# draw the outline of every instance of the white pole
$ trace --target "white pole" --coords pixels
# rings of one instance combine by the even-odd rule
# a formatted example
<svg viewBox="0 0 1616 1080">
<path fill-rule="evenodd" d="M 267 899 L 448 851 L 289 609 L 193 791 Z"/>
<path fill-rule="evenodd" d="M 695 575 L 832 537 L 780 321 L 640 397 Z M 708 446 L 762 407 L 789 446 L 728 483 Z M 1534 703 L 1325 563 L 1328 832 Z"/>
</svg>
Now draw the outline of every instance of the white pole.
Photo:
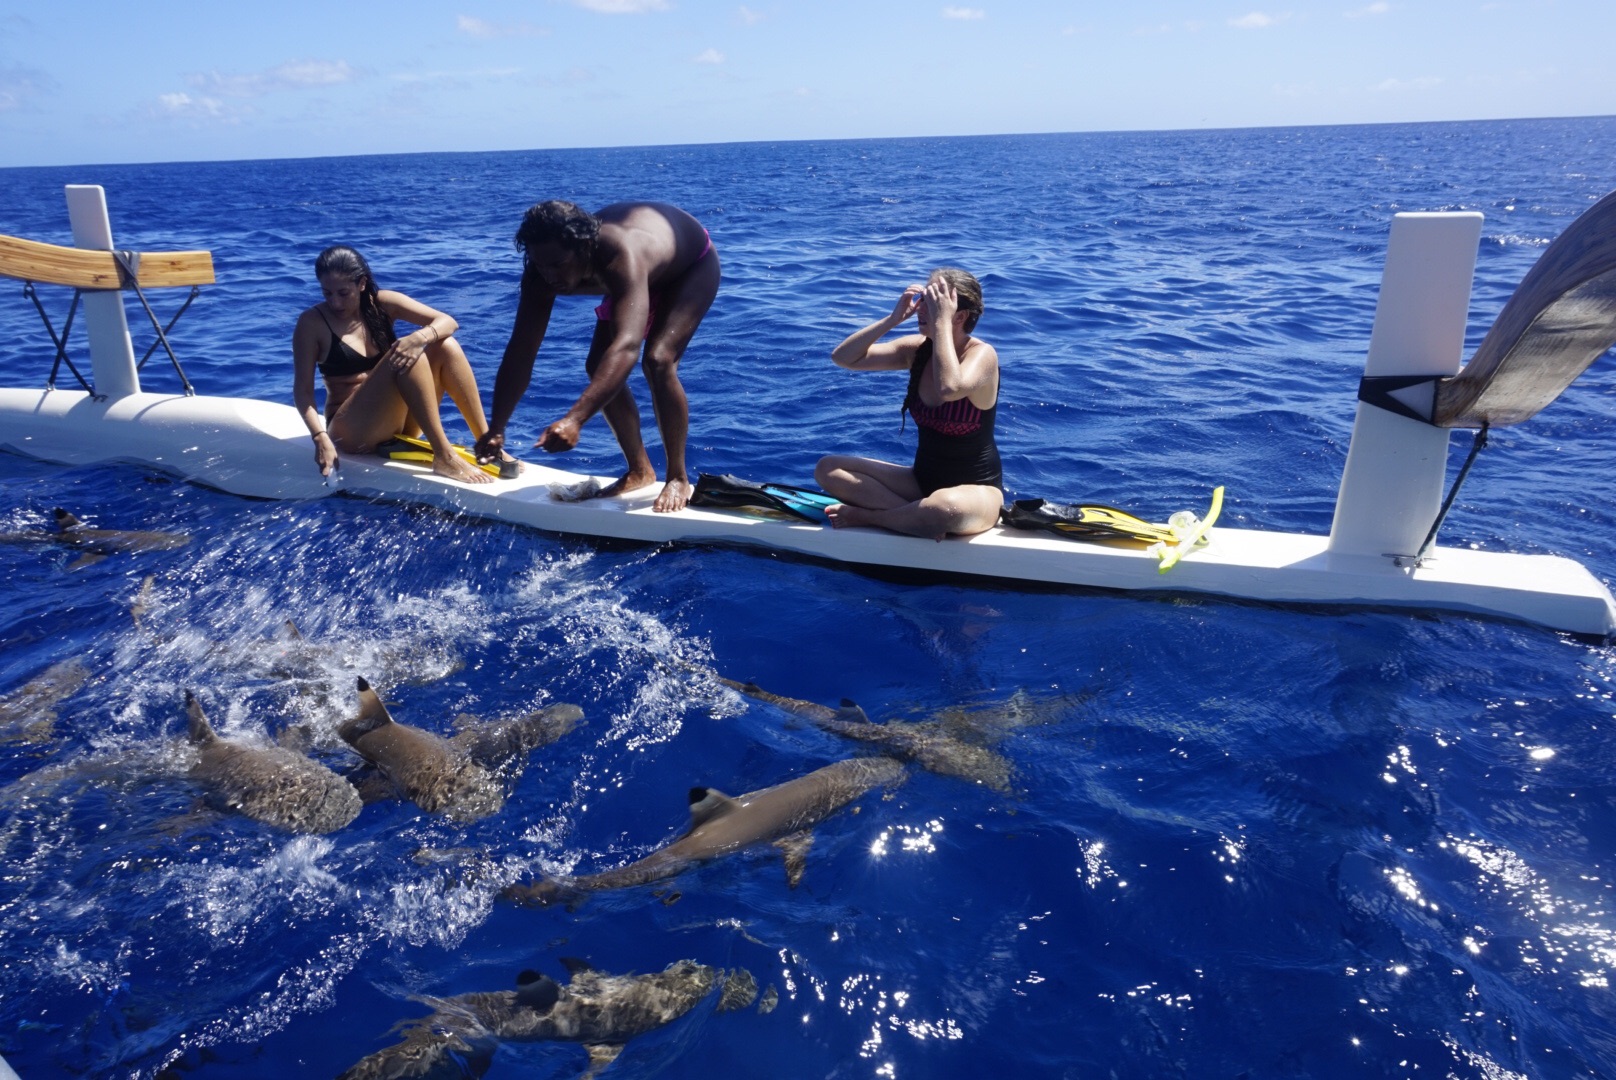
<svg viewBox="0 0 1616 1080">
<path fill-rule="evenodd" d="M 1387 257 L 1365 368 L 1365 376 L 1450 376 L 1458 373 L 1483 214 L 1472 212 L 1396 214 L 1391 227 Z M 1450 431 L 1360 401 L 1327 549 L 1331 555 L 1359 556 L 1415 555 L 1441 508 Z M 1429 415 L 1434 386 L 1426 383 L 1395 395 L 1423 415 Z"/>
<path fill-rule="evenodd" d="M 114 400 L 141 391 L 121 290 L 97 290 L 84 292 L 82 303 L 90 348 L 94 386 L 98 394 Z M 98 185 L 66 185 L 66 196 L 75 246 L 85 250 L 115 251 L 103 188 Z"/>
</svg>

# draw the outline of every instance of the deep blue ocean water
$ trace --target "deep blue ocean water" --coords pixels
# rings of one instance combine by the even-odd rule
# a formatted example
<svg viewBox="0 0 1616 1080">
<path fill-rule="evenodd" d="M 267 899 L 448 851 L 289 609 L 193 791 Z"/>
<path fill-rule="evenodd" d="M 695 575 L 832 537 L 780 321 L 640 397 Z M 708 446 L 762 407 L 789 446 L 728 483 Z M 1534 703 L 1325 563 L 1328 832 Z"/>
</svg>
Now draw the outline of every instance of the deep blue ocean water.
<svg viewBox="0 0 1616 1080">
<path fill-rule="evenodd" d="M 679 958 L 750 970 L 780 995 L 774 1012 L 716 1013 L 713 1001 L 629 1045 L 607 1076 L 905 1077 L 995 1072 L 1076 1077 L 1615 1076 L 1616 655 L 1607 644 L 1461 615 L 1291 609 L 1209 600 L 895 581 L 751 551 L 594 544 L 363 501 L 255 503 L 130 467 L 62 468 L 7 456 L 0 491 L 3 530 L 38 528 L 59 505 L 103 525 L 190 531 L 191 547 L 67 570 L 67 552 L 0 543 L 0 693 L 75 656 L 93 673 L 42 740 L 0 742 L 0 1053 L 24 1076 L 334 1076 L 426 1010 L 413 997 L 507 988 L 517 971 L 582 956 L 606 971 L 653 971 Z M 1616 118 L 1459 124 L 772 144 L 0 170 L 0 232 L 68 244 L 63 183 L 104 184 L 120 247 L 213 250 L 220 277 L 175 329 L 175 345 L 200 391 L 290 401 L 292 320 L 319 297 L 310 264 L 323 245 L 344 240 L 367 252 L 381 282 L 454 314 L 487 396 L 514 310 L 519 263 L 510 239 L 523 209 L 541 198 L 671 200 L 702 219 L 722 257 L 725 285 L 685 360 L 693 468 L 805 483 L 819 454 L 847 449 L 907 461 L 900 379 L 837 370 L 828 349 L 936 264 L 960 264 L 981 276 L 988 310 L 977 330 L 1002 356 L 1000 438 L 1010 495 L 1118 503 L 1159 519 L 1227 485 L 1226 524 L 1325 534 L 1344 460 L 1391 217 L 1399 209 L 1486 213 L 1467 340 L 1471 350 L 1546 243 L 1616 182 Z M 315 757 L 342 771 L 358 763 L 333 732 L 352 709 L 356 673 L 381 686 L 399 719 L 447 733 L 456 713 L 496 716 L 563 700 L 584 708 L 586 725 L 535 754 L 500 814 L 467 826 L 384 802 L 329 837 L 293 838 L 241 818 L 197 818 L 197 790 L 172 774 L 188 687 L 234 735 L 312 728 Z M 493 898 L 513 878 L 628 863 L 681 829 L 688 786 L 756 790 L 861 750 L 721 688 L 715 673 L 826 704 L 852 697 L 877 719 L 976 718 L 1016 770 L 1008 794 L 923 772 L 821 825 L 800 887 L 789 891 L 774 853 L 729 858 L 678 878 L 676 903 L 643 889 L 598 896 L 576 909 L 519 910 Z M 1443 543 L 1565 555 L 1616 576 L 1610 446 L 1616 434 L 1616 367 L 1606 358 L 1530 424 L 1496 432 L 1443 531 Z M 578 393 L 592 301 L 562 300 L 512 435 L 523 446 Z M 0 383 L 42 386 L 51 348 L 16 286 L 0 289 Z M 574 1076 L 585 1066 L 575 1045 L 504 1047 L 490 1076 Z M 620 458 L 598 419 L 565 466 L 604 473 Z M 271 636 L 290 617 L 313 646 L 288 658 Z M 155 583 L 142 629 L 128 613 L 145 574 Z M 177 389 L 177 377 L 154 357 L 146 388 Z M 67 296 L 42 289 L 59 326 Z"/>
</svg>

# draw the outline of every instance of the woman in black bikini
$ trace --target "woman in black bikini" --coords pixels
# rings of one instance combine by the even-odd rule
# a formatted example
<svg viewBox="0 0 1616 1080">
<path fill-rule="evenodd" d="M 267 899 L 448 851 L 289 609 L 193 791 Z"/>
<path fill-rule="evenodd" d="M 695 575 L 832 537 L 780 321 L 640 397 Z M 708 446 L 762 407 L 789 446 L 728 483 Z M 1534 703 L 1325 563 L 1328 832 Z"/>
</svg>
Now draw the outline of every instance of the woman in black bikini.
<svg viewBox="0 0 1616 1080">
<path fill-rule="evenodd" d="M 340 453 L 369 453 L 392 436 L 421 430 L 433 448 L 433 472 L 468 483 L 489 483 L 492 477 L 455 454 L 440 421 L 439 403 L 446 392 L 456 404 L 476 440 L 488 427 L 469 362 L 453 335 L 459 324 L 450 316 L 394 291 L 379 291 L 366 260 L 352 248 L 337 245 L 321 252 L 314 266 L 325 300 L 300 314 L 294 333 L 294 401 L 313 438 L 317 465 L 325 476 L 338 466 Z M 327 393 L 324 415 L 315 406 L 315 369 L 324 377 Z M 421 327 L 400 339 L 394 330 L 395 319 Z"/>
<path fill-rule="evenodd" d="M 983 310 L 980 283 L 965 271 L 946 268 L 933 271 L 927 284 L 906 287 L 890 315 L 855 332 L 832 351 L 833 362 L 852 371 L 908 370 L 910 381 L 902 409 L 918 423 L 919 443 L 912 467 L 869 458 L 838 455 L 823 457 L 816 467 L 816 482 L 842 503 L 826 510 L 834 527 L 868 525 L 934 539 L 982 532 L 996 524 L 1003 501 L 1000 459 L 993 435 L 999 384 L 998 357 L 993 347 L 970 334 Z M 884 342 L 879 340 L 913 314 L 918 316 L 919 333 Z"/>
</svg>

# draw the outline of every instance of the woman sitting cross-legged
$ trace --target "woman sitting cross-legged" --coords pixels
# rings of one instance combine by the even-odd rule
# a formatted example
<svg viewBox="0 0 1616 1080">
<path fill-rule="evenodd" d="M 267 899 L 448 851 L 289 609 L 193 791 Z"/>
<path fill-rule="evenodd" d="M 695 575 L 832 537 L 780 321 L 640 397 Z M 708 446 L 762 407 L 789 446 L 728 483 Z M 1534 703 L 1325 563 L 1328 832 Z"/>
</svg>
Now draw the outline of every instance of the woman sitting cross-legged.
<svg viewBox="0 0 1616 1080">
<path fill-rule="evenodd" d="M 493 477 L 456 454 L 440 420 L 439 403 L 445 393 L 455 402 L 476 440 L 488 427 L 469 361 L 453 335 L 459 324 L 451 317 L 395 291 L 379 291 L 366 260 L 351 247 L 333 246 L 320 253 L 314 266 L 325 300 L 301 313 L 294 332 L 294 403 L 314 439 L 316 462 L 323 476 L 339 466 L 339 453 L 368 454 L 395 435 L 423 433 L 433 449 L 433 472 L 465 483 L 489 483 Z M 315 370 L 324 377 L 327 393 L 323 417 L 315 405 Z M 401 339 L 393 329 L 395 319 L 421 327 Z"/>
<path fill-rule="evenodd" d="M 983 311 L 981 286 L 972 275 L 956 268 L 934 270 L 927 284 L 907 286 L 890 315 L 855 332 L 832 351 L 833 362 L 854 371 L 907 370 L 910 378 L 902 409 L 917 422 L 919 442 L 912 467 L 869 458 L 833 454 L 819 460 L 815 474 L 819 486 L 842 502 L 825 511 L 835 528 L 869 525 L 932 539 L 980 533 L 996 524 L 1003 501 L 1001 460 L 993 437 L 999 383 L 999 367 L 995 348 L 970 334 Z M 918 333 L 887 341 L 879 340 L 913 314 L 918 316 Z"/>
</svg>

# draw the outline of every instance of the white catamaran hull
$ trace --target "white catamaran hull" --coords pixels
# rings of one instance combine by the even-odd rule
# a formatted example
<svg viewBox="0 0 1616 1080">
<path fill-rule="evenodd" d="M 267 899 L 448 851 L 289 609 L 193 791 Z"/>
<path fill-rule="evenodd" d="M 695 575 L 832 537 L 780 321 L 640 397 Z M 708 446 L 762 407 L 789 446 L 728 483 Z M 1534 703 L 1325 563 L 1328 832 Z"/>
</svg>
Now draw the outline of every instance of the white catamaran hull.
<svg viewBox="0 0 1616 1080">
<path fill-rule="evenodd" d="M 1332 554 L 1326 537 L 1217 527 L 1209 543 L 1162 576 L 1156 558 L 1134 544 L 1083 543 L 1001 527 L 972 538 L 936 542 L 868 529 L 842 530 L 728 510 L 689 509 L 672 515 L 652 512 L 655 487 L 625 497 L 562 503 L 550 497 L 551 484 L 573 484 L 588 478 L 530 462 L 521 478 L 471 486 L 436 476 L 422 465 L 347 455 L 330 481 L 317 474 L 305 426 L 290 406 L 247 399 L 138 393 L 100 402 L 81 391 L 0 389 L 0 447 L 36 458 L 66 464 L 137 462 L 219 490 L 258 498 L 303 499 L 340 493 L 414 503 L 559 533 L 632 540 L 751 544 L 851 564 L 979 576 L 1014 582 L 1210 594 L 1272 602 L 1361 605 L 1459 611 L 1515 619 L 1577 633 L 1602 636 L 1616 632 L 1616 605 L 1607 589 L 1581 565 L 1566 558 L 1435 548 L 1418 569 L 1378 556 Z"/>
</svg>

